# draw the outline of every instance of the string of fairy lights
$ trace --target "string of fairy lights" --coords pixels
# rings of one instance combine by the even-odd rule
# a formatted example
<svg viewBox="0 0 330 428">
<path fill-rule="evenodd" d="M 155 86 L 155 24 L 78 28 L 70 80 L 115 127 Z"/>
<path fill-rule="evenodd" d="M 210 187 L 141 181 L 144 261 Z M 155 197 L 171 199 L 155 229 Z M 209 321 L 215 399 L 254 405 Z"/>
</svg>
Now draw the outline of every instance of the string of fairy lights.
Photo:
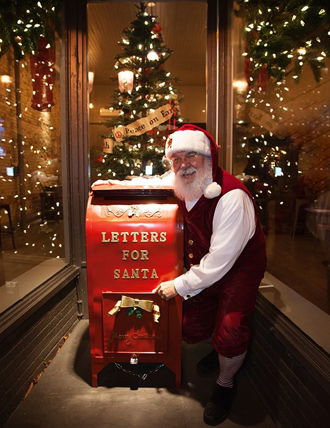
<svg viewBox="0 0 330 428">
<path fill-rule="evenodd" d="M 297 86 L 310 68 L 315 87 L 323 81 L 327 68 L 330 51 L 330 21 L 327 2 L 323 0 L 317 2 L 302 0 L 275 1 L 271 4 L 261 0 L 236 0 L 235 16 L 242 19 L 245 42 L 245 48 L 242 54 L 246 85 L 241 87 L 237 83 L 236 90 L 237 95 L 236 118 L 239 144 L 246 156 L 248 163 L 254 158 L 259 164 L 250 165 L 250 171 L 257 170 L 260 165 L 267 165 L 276 174 L 276 167 L 280 165 L 281 169 L 278 176 L 283 176 L 284 188 L 289 188 L 303 173 L 299 164 L 299 154 L 295 156 L 289 151 L 293 133 L 283 131 L 284 122 L 290 129 L 292 119 L 296 114 L 290 102 L 297 92 Z M 263 199 L 266 191 L 272 197 L 273 190 L 271 184 L 273 179 L 269 178 L 269 182 L 264 184 L 269 188 L 258 190 Z M 253 177 L 251 181 L 256 182 L 259 178 Z M 301 127 L 307 126 L 302 120 Z M 309 92 L 304 88 L 303 92 Z"/>
<path fill-rule="evenodd" d="M 61 174 L 56 165 L 54 169 L 53 160 L 48 157 L 49 146 L 44 143 L 43 145 L 36 147 L 35 143 L 31 142 L 31 135 L 22 135 L 23 154 L 26 160 L 24 165 L 25 171 L 24 182 L 26 186 L 26 201 L 34 205 L 33 196 L 38 195 L 43 191 L 43 180 L 47 180 L 50 175 Z M 36 224 L 39 228 L 39 232 L 35 233 L 36 223 L 28 224 L 22 231 L 24 238 L 22 242 L 25 248 L 29 247 L 33 248 L 37 247 L 37 254 L 47 256 L 58 258 L 63 257 L 63 246 L 62 241 L 53 222 L 45 221 Z M 33 210 L 32 206 L 21 207 L 19 202 L 20 196 L 16 177 L 1 175 L 1 181 L 4 185 L 1 197 L 1 201 L 5 202 L 10 198 L 16 199 L 20 212 L 24 209 L 27 213 L 31 208 Z M 54 127 L 51 123 L 51 115 L 48 113 L 41 113 L 40 116 L 36 119 L 40 133 L 40 140 L 47 141 L 53 141 L 53 135 Z M 16 160 L 17 144 L 14 138 L 1 138 L 1 145 L 5 146 L 10 159 L 6 156 L 0 156 L 0 159 L 5 160 L 7 164 L 15 164 Z M 6 88 L 6 97 L 5 102 L 8 116 L 14 117 L 16 110 L 16 102 L 13 101 L 11 96 L 12 92 L 11 88 Z M 50 209 L 54 211 L 53 218 L 60 217 L 60 202 L 55 200 Z M 35 111 L 26 105 L 23 114 L 36 116 Z M 10 196 L 6 183 L 9 183 L 14 193 Z M 5 211 L 2 219 L 7 220 L 8 211 Z M 6 224 L 1 225 L 5 230 L 9 230 L 9 226 Z M 45 236 L 47 236 L 47 240 L 41 239 L 40 232 Z M 37 211 L 37 216 L 41 217 L 43 212 Z M 21 227 L 20 221 L 17 221 L 17 228 Z M 14 253 L 19 253 L 20 249 L 14 251 Z M 23 70 L 25 64 L 21 64 Z"/>
<path fill-rule="evenodd" d="M 17 211 L 30 216 L 25 225 L 21 217 L 15 225 L 16 253 L 59 258 L 63 257 L 63 240 L 57 222 L 49 221 L 46 216 L 40 221 L 44 213 L 41 209 L 35 213 L 35 206 L 41 204 L 40 195 L 45 191 L 56 187 L 56 182 L 60 174 L 58 158 L 52 156 L 54 143 L 58 138 L 58 112 L 37 112 L 29 106 L 33 93 L 32 87 L 33 79 L 30 72 L 30 55 L 36 55 L 39 39 L 43 37 L 49 40 L 46 49 L 53 47 L 55 42 L 54 28 L 59 32 L 59 14 L 60 0 L 41 0 L 35 3 L 28 0 L 11 0 L 0 12 L 0 62 L 2 73 L 5 69 L 7 74 L 1 74 L 1 91 L 4 96 L 0 107 L 2 112 L 1 135 L 0 144 L 3 148 L 0 159 L 8 167 L 0 177 L 2 184 L 1 200 L 3 204 L 10 203 L 12 216 L 17 217 Z M 48 207 L 53 220 L 61 217 L 60 201 L 56 199 Z M 2 228 L 9 231 L 8 212 L 1 210 Z M 21 84 L 18 86 L 14 76 L 14 63 L 19 71 Z M 22 124 L 22 134 L 18 145 L 18 135 L 15 135 L 18 121 Z M 24 171 L 23 179 L 19 175 L 16 164 L 21 156 L 21 166 Z M 35 123 L 33 130 L 28 123 Z M 3 239 L 3 245 L 7 244 Z M 10 250 L 9 241 L 7 245 Z"/>
</svg>

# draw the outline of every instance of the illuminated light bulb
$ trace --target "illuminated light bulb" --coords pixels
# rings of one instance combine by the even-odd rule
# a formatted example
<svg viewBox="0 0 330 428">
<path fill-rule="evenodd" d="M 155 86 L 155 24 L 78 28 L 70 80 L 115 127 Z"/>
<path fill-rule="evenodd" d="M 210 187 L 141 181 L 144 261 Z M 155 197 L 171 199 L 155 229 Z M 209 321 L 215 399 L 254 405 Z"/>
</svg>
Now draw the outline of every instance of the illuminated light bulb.
<svg viewBox="0 0 330 428">
<path fill-rule="evenodd" d="M 158 55 L 155 51 L 151 50 L 147 55 L 147 57 L 149 61 L 153 61 L 158 60 Z"/>
<path fill-rule="evenodd" d="M 1 75 L 0 80 L 2 84 L 7 85 L 12 83 L 12 79 L 11 76 L 7 75 Z"/>
</svg>

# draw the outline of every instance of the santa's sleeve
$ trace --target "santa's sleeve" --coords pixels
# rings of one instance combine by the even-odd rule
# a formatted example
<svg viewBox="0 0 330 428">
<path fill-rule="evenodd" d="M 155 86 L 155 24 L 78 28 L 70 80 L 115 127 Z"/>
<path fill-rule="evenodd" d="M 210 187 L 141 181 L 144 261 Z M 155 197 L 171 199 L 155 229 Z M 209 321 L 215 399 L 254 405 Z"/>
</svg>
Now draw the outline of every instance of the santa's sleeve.
<svg viewBox="0 0 330 428">
<path fill-rule="evenodd" d="M 189 271 L 174 279 L 174 285 L 179 295 L 186 299 L 192 297 L 221 279 L 232 267 L 247 243 L 252 237 L 255 231 L 255 213 L 253 203 L 247 193 L 240 189 L 235 189 L 226 194 L 219 200 L 214 214 L 213 223 L 213 233 L 211 239 L 209 252 L 202 258 L 199 264 L 191 267 Z"/>
</svg>

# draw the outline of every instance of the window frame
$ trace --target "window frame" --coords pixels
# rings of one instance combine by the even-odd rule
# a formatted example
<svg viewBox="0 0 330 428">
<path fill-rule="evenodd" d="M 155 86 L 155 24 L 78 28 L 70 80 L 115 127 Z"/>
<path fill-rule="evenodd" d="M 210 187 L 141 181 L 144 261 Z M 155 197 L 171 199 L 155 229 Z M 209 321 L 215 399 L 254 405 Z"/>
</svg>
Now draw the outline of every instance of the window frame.
<svg viewBox="0 0 330 428">
<path fill-rule="evenodd" d="M 87 95 L 88 79 L 86 55 L 87 49 L 87 12 L 86 1 L 73 0 L 69 1 L 65 0 L 61 18 L 63 31 L 61 45 L 60 73 L 61 85 L 61 136 L 63 191 L 63 212 L 66 266 L 13 305 L 0 315 L 0 340 L 6 337 L 51 298 L 73 280 L 77 279 L 77 292 L 78 316 L 82 317 L 87 312 L 87 290 L 85 252 L 85 213 L 89 190 L 88 147 L 88 135 L 87 131 L 88 121 Z"/>
</svg>

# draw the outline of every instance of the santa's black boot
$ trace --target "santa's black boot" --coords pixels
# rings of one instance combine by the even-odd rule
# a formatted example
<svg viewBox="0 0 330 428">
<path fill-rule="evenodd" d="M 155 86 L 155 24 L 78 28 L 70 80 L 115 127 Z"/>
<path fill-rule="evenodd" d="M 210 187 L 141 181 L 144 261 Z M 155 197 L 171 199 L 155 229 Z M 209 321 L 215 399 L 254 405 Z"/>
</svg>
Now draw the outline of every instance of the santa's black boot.
<svg viewBox="0 0 330 428">
<path fill-rule="evenodd" d="M 203 419 L 206 424 L 213 426 L 219 425 L 227 419 L 230 413 L 231 408 L 236 394 L 236 387 L 230 388 L 224 387 L 216 384 L 211 396 L 204 410 Z"/>
</svg>

